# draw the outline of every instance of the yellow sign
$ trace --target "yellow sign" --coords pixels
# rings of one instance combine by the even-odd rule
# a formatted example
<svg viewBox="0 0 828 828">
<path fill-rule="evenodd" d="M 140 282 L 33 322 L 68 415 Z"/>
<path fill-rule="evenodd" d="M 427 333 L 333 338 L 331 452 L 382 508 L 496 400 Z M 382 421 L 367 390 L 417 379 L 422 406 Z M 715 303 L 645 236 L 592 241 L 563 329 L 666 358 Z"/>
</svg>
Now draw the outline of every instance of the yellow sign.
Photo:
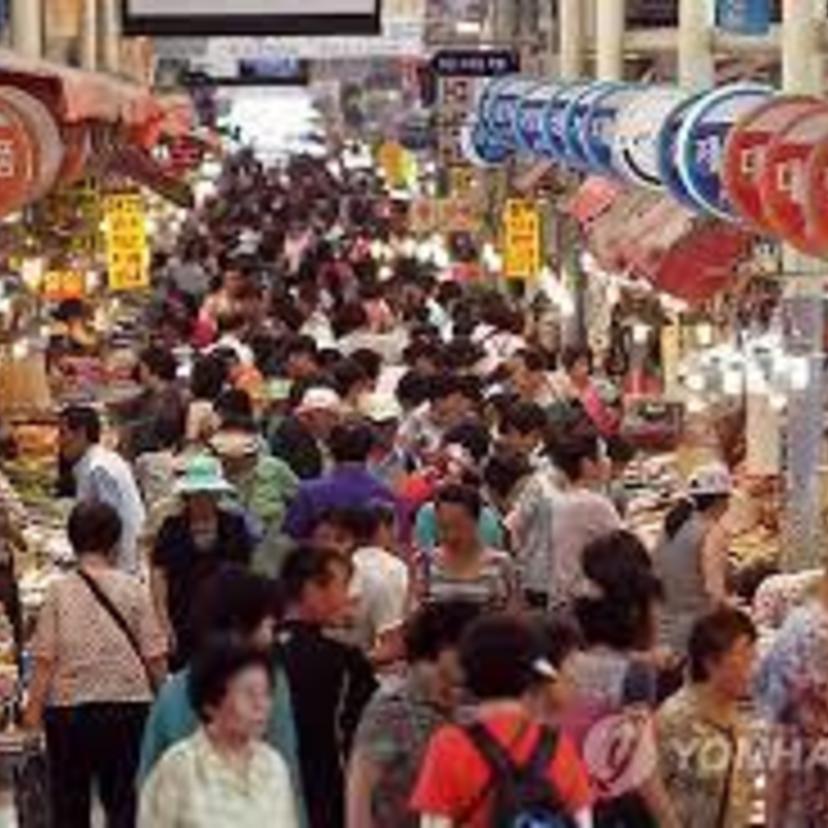
<svg viewBox="0 0 828 828">
<path fill-rule="evenodd" d="M 450 169 L 450 191 L 452 196 L 456 198 L 467 199 L 471 198 L 474 194 L 477 187 L 477 172 L 475 168 L 470 166 L 457 166 Z"/>
<path fill-rule="evenodd" d="M 106 225 L 106 242 L 109 288 L 114 291 L 129 291 L 145 289 L 150 286 L 150 254 L 146 230 L 146 217 L 143 197 L 136 193 L 124 193 L 106 196 L 104 200 L 104 213 Z"/>
<path fill-rule="evenodd" d="M 60 301 L 70 299 L 82 298 L 86 292 L 86 281 L 84 273 L 76 270 L 50 270 L 44 276 L 42 286 L 43 297 L 51 301 Z"/>
<path fill-rule="evenodd" d="M 520 279 L 531 279 L 538 276 L 541 266 L 541 230 L 540 215 L 535 202 L 524 199 L 511 199 L 507 203 L 504 213 L 504 274 L 507 278 Z"/>
</svg>

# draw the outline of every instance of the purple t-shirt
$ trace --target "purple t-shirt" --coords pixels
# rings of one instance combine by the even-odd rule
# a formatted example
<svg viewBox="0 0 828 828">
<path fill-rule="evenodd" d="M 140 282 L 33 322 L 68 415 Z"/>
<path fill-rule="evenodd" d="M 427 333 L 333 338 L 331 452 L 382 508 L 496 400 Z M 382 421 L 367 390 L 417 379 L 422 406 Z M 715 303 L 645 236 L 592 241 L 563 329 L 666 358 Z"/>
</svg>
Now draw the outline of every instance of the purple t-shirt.
<svg viewBox="0 0 828 828">
<path fill-rule="evenodd" d="M 382 502 L 396 508 L 397 502 L 392 492 L 364 467 L 358 466 L 345 466 L 337 469 L 324 477 L 303 483 L 287 514 L 284 528 L 286 533 L 293 538 L 299 540 L 307 539 L 311 534 L 319 517 L 331 509 L 363 507 L 373 502 Z"/>
</svg>

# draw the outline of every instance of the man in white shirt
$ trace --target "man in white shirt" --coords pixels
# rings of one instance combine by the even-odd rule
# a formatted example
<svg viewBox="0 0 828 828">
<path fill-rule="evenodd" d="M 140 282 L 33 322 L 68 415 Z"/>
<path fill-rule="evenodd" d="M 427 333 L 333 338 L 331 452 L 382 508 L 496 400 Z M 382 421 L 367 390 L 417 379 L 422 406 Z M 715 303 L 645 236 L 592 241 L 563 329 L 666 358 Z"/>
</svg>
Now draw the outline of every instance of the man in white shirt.
<svg viewBox="0 0 828 828">
<path fill-rule="evenodd" d="M 131 468 L 120 455 L 100 445 L 102 427 L 99 415 L 93 408 L 86 406 L 71 406 L 60 415 L 60 448 L 62 457 L 71 465 L 76 485 L 76 497 L 78 501 L 89 500 L 103 502 L 113 507 L 121 519 L 123 526 L 118 559 L 118 567 L 126 572 L 139 573 L 138 542 L 146 520 L 146 512 Z"/>
<path fill-rule="evenodd" d="M 407 614 L 409 598 L 409 570 L 405 563 L 391 551 L 396 543 L 396 511 L 384 503 L 371 503 L 354 515 L 355 533 L 358 546 L 353 555 L 354 572 L 350 586 L 351 599 L 355 602 L 352 623 L 354 641 L 376 665 L 388 664 L 402 656 L 402 632 Z"/>
<path fill-rule="evenodd" d="M 553 500 L 551 548 L 551 579 L 549 599 L 550 609 L 562 609 L 567 608 L 583 588 L 585 580 L 582 568 L 582 553 L 590 542 L 622 528 L 622 522 L 613 504 L 601 491 L 609 477 L 609 462 L 603 442 L 595 433 L 570 435 L 554 447 L 555 466 L 566 476 L 566 487 Z"/>
</svg>

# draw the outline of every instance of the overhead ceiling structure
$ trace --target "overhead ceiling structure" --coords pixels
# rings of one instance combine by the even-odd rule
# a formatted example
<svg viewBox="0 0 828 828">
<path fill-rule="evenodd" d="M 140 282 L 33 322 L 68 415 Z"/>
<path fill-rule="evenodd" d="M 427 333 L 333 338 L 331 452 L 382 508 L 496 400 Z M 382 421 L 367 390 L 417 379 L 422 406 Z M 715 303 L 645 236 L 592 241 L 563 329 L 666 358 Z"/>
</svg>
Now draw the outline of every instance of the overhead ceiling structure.
<svg viewBox="0 0 828 828">
<path fill-rule="evenodd" d="M 210 35 L 219 36 L 250 35 L 348 35 L 377 34 L 380 30 L 382 0 L 235 0 L 231 5 L 224 0 L 123 0 L 123 15 L 124 27 L 127 34 L 166 36 Z"/>
</svg>

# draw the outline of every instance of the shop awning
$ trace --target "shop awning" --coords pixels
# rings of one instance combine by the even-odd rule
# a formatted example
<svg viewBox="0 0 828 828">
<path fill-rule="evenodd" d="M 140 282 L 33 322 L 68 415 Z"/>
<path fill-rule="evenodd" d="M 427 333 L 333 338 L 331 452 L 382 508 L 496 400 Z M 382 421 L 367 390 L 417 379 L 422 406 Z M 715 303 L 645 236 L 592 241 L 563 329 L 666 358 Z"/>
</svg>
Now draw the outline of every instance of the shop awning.
<svg viewBox="0 0 828 828">
<path fill-rule="evenodd" d="M 122 175 L 147 188 L 180 207 L 190 210 L 196 204 L 193 191 L 189 184 L 171 175 L 145 151 L 139 147 L 128 145 L 115 150 L 109 162 L 109 171 Z"/>
<path fill-rule="evenodd" d="M 142 122 L 153 114 L 158 108 L 151 91 L 145 87 L 101 74 L 85 71 L 48 62 L 26 58 L 8 50 L 0 49 L 0 83 L 8 83 L 37 92 L 45 93 L 55 113 L 63 122 L 72 123 L 88 120 L 97 120 L 111 123 L 120 122 L 130 125 Z"/>
</svg>

